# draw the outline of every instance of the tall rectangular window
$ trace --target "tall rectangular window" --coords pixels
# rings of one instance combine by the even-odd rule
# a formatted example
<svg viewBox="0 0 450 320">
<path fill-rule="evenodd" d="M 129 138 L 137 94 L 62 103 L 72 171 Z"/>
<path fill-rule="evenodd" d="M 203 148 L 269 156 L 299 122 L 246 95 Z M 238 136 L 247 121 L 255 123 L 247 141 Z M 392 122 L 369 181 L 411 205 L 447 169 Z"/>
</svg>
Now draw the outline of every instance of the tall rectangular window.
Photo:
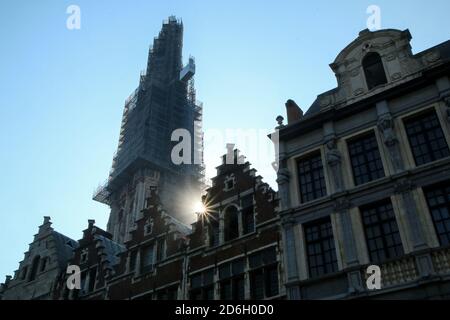
<svg viewBox="0 0 450 320">
<path fill-rule="evenodd" d="M 450 244 L 450 182 L 446 182 L 445 184 L 436 185 L 424 189 L 425 194 L 427 202 L 440 243 L 443 247 Z"/>
<path fill-rule="evenodd" d="M 189 295 L 191 300 L 214 300 L 214 268 L 210 269 L 202 272 L 190 277 L 190 290 Z"/>
<path fill-rule="evenodd" d="M 272 247 L 253 254 L 249 256 L 250 278 L 250 287 L 251 299 L 258 300 L 275 296 L 279 294 L 278 273 L 278 266 L 275 247 Z"/>
<path fill-rule="evenodd" d="M 245 197 L 241 199 L 242 214 L 242 218 L 243 234 L 247 234 L 253 232 L 254 232 L 255 226 L 254 212 L 253 199 L 253 195 L 250 195 Z"/>
<path fill-rule="evenodd" d="M 93 292 L 95 288 L 96 279 L 97 273 L 97 267 L 95 267 L 89 270 L 89 277 L 88 292 Z"/>
<path fill-rule="evenodd" d="M 309 156 L 298 160 L 297 164 L 298 168 L 299 182 L 301 202 L 304 203 L 317 199 L 326 195 L 326 188 L 321 157 L 320 152 L 313 154 Z"/>
<path fill-rule="evenodd" d="M 141 267 L 141 272 L 144 273 L 152 271 L 154 266 L 154 245 L 151 245 L 144 248 L 143 249 L 141 253 L 142 254 Z"/>
<path fill-rule="evenodd" d="M 168 300 L 177 300 L 178 296 L 178 285 L 174 286 L 173 286 L 167 289 L 167 294 Z"/>
<path fill-rule="evenodd" d="M 219 223 L 214 216 L 210 216 L 212 217 L 209 217 L 209 227 L 208 225 L 209 233 L 209 245 L 212 247 L 218 246 L 219 244 Z"/>
<path fill-rule="evenodd" d="M 449 156 L 450 152 L 437 116 L 436 111 L 432 110 L 425 113 L 415 116 L 404 121 L 406 131 L 415 161 L 416 165 L 421 165 L 427 163 Z"/>
<path fill-rule="evenodd" d="M 245 264 L 243 259 L 239 259 L 229 263 L 224 264 L 219 267 L 220 293 L 220 298 L 223 300 L 245 300 L 245 289 L 244 272 Z"/>
<path fill-rule="evenodd" d="M 383 166 L 374 131 L 359 137 L 352 139 L 348 141 L 348 147 L 352 168 L 355 186 L 365 183 L 384 177 L 384 173 Z"/>
<path fill-rule="evenodd" d="M 166 256 L 166 243 L 165 239 L 159 239 L 157 243 L 157 260 L 158 262 L 164 260 Z"/>
<path fill-rule="evenodd" d="M 391 202 L 388 198 L 387 200 L 366 206 L 361 207 L 361 212 L 364 229 L 371 262 L 382 262 L 382 261 L 400 256 L 404 253 L 398 227 Z"/>
<path fill-rule="evenodd" d="M 310 223 L 305 225 L 304 230 L 305 232 L 306 246 L 308 261 L 309 273 L 310 277 L 317 277 L 326 274 L 336 272 L 338 269 L 332 227 L 329 216 L 328 218 Z"/>
</svg>

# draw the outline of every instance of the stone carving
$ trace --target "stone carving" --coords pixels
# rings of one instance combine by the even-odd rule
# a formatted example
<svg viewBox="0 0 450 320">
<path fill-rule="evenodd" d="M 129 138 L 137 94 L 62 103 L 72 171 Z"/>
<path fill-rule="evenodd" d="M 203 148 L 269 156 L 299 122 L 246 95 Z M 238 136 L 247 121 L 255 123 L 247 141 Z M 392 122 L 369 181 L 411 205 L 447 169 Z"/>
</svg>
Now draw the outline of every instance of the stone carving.
<svg viewBox="0 0 450 320">
<path fill-rule="evenodd" d="M 343 190 L 343 179 L 341 169 L 341 164 L 342 160 L 340 151 L 337 148 L 336 139 L 333 137 L 326 142 L 327 151 L 326 152 L 326 161 L 330 168 L 331 174 L 333 178 L 335 190 L 337 192 Z"/>
<path fill-rule="evenodd" d="M 359 89 L 355 90 L 353 94 L 355 95 L 353 96 L 358 96 L 364 93 L 364 89 L 360 88 L 357 88 Z"/>
<path fill-rule="evenodd" d="M 401 73 L 397 73 L 399 72 L 395 73 L 391 76 L 392 81 L 393 80 L 397 80 L 401 78 Z"/>
<path fill-rule="evenodd" d="M 380 117 L 378 121 L 378 127 L 382 133 L 383 135 L 384 141 L 387 146 L 391 146 L 396 144 L 398 141 L 395 135 L 394 130 L 394 123 L 392 118 L 389 114 L 385 114 Z"/>
<path fill-rule="evenodd" d="M 386 114 L 380 116 L 378 120 L 378 127 L 382 135 L 383 140 L 388 149 L 389 156 L 396 172 L 403 171 L 403 165 L 401 156 L 398 144 L 398 140 L 395 134 L 394 129 L 394 122 L 390 114 L 386 112 Z"/>
<path fill-rule="evenodd" d="M 277 182 L 279 185 L 284 184 L 289 182 L 290 178 L 290 173 L 288 169 L 286 168 L 281 168 L 278 170 L 277 177 Z"/>
<path fill-rule="evenodd" d="M 276 119 L 278 126 L 274 129 L 280 129 L 284 127 L 285 125 L 283 123 L 284 119 L 285 118 L 280 115 L 276 117 Z"/>
<path fill-rule="evenodd" d="M 277 173 L 277 178 L 276 182 L 278 183 L 279 187 L 279 194 L 281 202 L 281 206 L 283 210 L 290 207 L 289 188 L 290 173 L 288 169 L 284 167 L 285 168 L 279 168 L 278 172 Z"/>
</svg>

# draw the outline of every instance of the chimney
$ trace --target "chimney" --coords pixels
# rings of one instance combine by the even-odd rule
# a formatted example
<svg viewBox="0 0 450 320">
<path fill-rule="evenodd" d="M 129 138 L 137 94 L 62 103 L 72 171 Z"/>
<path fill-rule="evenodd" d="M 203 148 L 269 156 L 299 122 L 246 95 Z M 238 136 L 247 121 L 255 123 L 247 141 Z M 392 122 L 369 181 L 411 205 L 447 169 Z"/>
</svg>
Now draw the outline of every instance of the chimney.
<svg viewBox="0 0 450 320">
<path fill-rule="evenodd" d="M 92 228 L 94 226 L 95 222 L 95 220 L 91 219 L 89 219 L 88 222 L 88 228 Z"/>
<path fill-rule="evenodd" d="M 235 148 L 235 144 L 231 143 L 227 143 L 226 146 L 227 152 L 225 156 L 223 158 L 223 164 L 229 165 L 233 165 L 234 163 L 235 155 L 237 150 L 233 149 Z"/>
<path fill-rule="evenodd" d="M 44 220 L 42 224 L 42 225 L 39 226 L 38 234 L 36 236 L 43 236 L 53 231 L 53 228 L 50 226 L 52 225 L 51 218 L 48 216 L 44 216 Z M 36 237 L 35 239 L 37 239 Z"/>
<path fill-rule="evenodd" d="M 299 120 L 303 117 L 303 112 L 299 107 L 293 100 L 289 99 L 285 104 L 286 108 L 288 121 L 288 125 Z"/>
</svg>

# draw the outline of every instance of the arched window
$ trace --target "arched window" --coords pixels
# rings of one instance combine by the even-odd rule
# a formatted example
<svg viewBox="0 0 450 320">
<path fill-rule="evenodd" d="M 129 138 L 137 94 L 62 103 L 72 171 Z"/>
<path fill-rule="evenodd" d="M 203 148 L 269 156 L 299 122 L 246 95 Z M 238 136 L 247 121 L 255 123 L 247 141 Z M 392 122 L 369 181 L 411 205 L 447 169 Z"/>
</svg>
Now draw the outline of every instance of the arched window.
<svg viewBox="0 0 450 320">
<path fill-rule="evenodd" d="M 239 236 L 239 218 L 238 209 L 234 206 L 230 206 L 225 212 L 225 218 L 224 216 L 225 226 L 225 241 L 233 240 Z"/>
<path fill-rule="evenodd" d="M 387 83 L 387 80 L 383 65 L 381 58 L 379 54 L 375 52 L 369 52 L 364 58 L 362 64 L 364 71 L 365 76 L 367 85 L 369 90 L 379 85 Z"/>
<path fill-rule="evenodd" d="M 31 270 L 29 281 L 33 281 L 36 277 L 37 274 L 40 261 L 40 256 L 35 256 L 33 260 Z"/>
</svg>

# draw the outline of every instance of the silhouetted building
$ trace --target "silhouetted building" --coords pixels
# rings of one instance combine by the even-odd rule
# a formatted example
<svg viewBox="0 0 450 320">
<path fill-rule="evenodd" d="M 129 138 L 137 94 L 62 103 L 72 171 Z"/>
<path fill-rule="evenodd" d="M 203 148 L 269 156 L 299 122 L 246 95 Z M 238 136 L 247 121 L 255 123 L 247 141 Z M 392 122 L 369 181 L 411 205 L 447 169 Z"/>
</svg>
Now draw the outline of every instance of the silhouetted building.
<svg viewBox="0 0 450 320">
<path fill-rule="evenodd" d="M 195 71 L 195 63 L 192 57 L 183 69 L 182 62 L 183 25 L 172 16 L 163 25 L 158 37 L 154 39 L 153 46 L 149 52 L 147 71 L 140 76 L 139 86 L 126 102 L 123 113 L 118 149 L 114 157 L 108 181 L 95 192 L 94 200 L 107 204 L 111 207 L 111 211 L 107 229 L 113 236 L 113 240 L 124 243 L 127 236 L 135 227 L 135 221 L 140 218 L 139 214 L 144 207 L 144 201 L 148 194 L 150 187 L 157 186 L 159 190 L 161 199 L 167 209 L 181 221 L 190 222 L 188 217 L 184 213 L 187 206 L 192 206 L 192 199 L 200 199 L 203 186 L 202 133 L 202 105 L 196 102 L 193 78 Z M 183 140 L 189 142 L 191 147 L 183 152 L 190 152 L 190 163 L 178 164 L 172 160 L 172 148 L 181 140 L 179 135 L 172 136 L 176 129 L 180 132 Z"/>
<path fill-rule="evenodd" d="M 13 280 L 9 277 L 0 291 L 4 299 L 124 300 L 147 299 L 155 300 L 202 299 L 284 299 L 282 248 L 280 244 L 280 226 L 277 212 L 278 204 L 277 195 L 250 166 L 249 162 L 237 163 L 238 151 L 234 150 L 231 155 L 232 163 L 225 164 L 227 156 L 223 156 L 224 163 L 217 168 L 219 172 L 204 197 L 206 211 L 198 213 L 198 220 L 190 226 L 184 225 L 163 208 L 158 187 L 151 187 L 146 202 L 134 229 L 124 244 L 114 241 L 111 234 L 96 226 L 93 220 L 88 220 L 88 228 L 84 230 L 82 239 L 76 242 L 54 231 L 47 216 Z M 79 266 L 79 288 L 69 289 L 66 283 L 71 283 L 72 272 L 65 272 L 68 266 Z"/>
<path fill-rule="evenodd" d="M 2 299 L 9 300 L 48 300 L 57 298 L 57 289 L 61 280 L 65 276 L 68 261 L 70 260 L 73 254 L 73 250 L 78 246 L 77 242 L 55 231 L 51 226 L 50 217 L 44 217 L 44 221 L 29 247 L 28 251 L 24 255 L 24 259 L 19 264 L 19 269 L 15 271 L 14 277 L 7 276 L 5 283 L 2 285 L 3 289 Z"/>
</svg>

